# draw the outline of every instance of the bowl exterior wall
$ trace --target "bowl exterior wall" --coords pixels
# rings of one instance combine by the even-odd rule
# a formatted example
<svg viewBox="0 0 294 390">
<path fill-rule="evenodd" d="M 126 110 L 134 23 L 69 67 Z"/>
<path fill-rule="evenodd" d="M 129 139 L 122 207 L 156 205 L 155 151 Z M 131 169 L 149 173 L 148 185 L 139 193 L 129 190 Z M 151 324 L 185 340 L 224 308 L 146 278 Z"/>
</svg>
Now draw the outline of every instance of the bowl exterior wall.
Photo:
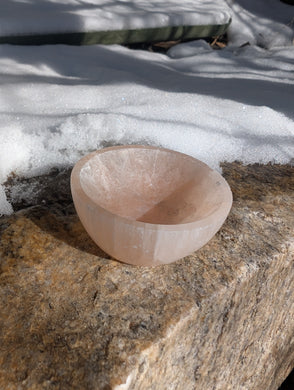
<svg viewBox="0 0 294 390">
<path fill-rule="evenodd" d="M 108 254 L 116 259 L 129 264 L 147 266 L 153 266 L 171 263 L 195 251 L 207 243 L 219 229 L 225 220 L 227 213 L 220 214 L 200 227 L 195 223 L 185 225 L 169 226 L 146 224 L 139 224 L 134 221 L 128 220 L 112 214 L 101 208 L 95 204 L 90 202 L 85 202 L 82 195 L 77 192 L 72 187 L 72 193 L 76 210 L 83 225 L 90 236 L 97 245 Z M 227 206 L 229 211 L 230 205 Z"/>
</svg>

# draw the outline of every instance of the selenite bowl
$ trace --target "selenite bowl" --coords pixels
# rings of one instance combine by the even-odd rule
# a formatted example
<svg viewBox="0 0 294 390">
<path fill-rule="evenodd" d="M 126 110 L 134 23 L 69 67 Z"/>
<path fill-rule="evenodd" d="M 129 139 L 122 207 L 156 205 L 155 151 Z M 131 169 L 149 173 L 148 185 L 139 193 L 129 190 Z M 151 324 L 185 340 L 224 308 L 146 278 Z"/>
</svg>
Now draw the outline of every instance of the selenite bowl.
<svg viewBox="0 0 294 390">
<path fill-rule="evenodd" d="M 76 210 L 83 225 L 90 236 L 98 246 L 111 256 L 123 262 L 135 265 L 154 266 L 173 262 L 197 250 L 209 241 L 220 228 L 229 213 L 232 203 L 232 195 L 228 184 L 222 176 L 202 162 L 185 154 L 161 148 L 145 146 L 120 146 L 107 148 L 94 152 L 81 159 L 74 167 L 71 176 L 71 190 Z"/>
</svg>

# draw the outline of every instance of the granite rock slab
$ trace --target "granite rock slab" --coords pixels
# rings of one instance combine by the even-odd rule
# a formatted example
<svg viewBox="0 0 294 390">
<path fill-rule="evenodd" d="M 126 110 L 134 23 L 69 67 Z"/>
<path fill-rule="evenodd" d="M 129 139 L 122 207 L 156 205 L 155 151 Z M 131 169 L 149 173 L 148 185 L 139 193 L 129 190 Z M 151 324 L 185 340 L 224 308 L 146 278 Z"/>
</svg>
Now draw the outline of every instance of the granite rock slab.
<svg viewBox="0 0 294 390">
<path fill-rule="evenodd" d="M 276 390 L 294 366 L 294 168 L 290 166 L 266 165 L 244 166 L 238 163 L 225 163 L 222 172 L 232 188 L 234 199 L 232 210 L 225 224 L 212 240 L 199 251 L 170 265 L 151 268 L 131 266 L 113 260 L 92 242 L 79 221 L 70 199 L 67 173 L 56 175 L 54 180 L 45 181 L 54 191 L 46 193 L 46 184 L 35 205 L 18 211 L 13 216 L 0 218 L 0 389 L 178 390 Z M 57 188 L 62 188 L 62 199 L 58 194 Z"/>
</svg>

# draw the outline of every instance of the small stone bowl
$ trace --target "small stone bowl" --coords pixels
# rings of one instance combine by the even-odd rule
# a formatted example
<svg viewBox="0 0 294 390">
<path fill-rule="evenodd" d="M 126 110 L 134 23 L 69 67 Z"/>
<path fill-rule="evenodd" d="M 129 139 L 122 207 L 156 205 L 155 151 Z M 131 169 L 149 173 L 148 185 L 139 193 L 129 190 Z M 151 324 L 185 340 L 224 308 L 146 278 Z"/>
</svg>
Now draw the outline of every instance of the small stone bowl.
<svg viewBox="0 0 294 390">
<path fill-rule="evenodd" d="M 132 265 L 153 266 L 171 263 L 195 251 L 208 242 L 221 227 L 231 209 L 232 197 L 230 187 L 222 176 L 202 162 L 182 153 L 156 147 L 131 145 L 106 148 L 92 153 L 83 158 L 74 166 L 71 176 L 71 190 L 76 210 L 85 229 L 97 245 L 114 258 Z"/>
</svg>

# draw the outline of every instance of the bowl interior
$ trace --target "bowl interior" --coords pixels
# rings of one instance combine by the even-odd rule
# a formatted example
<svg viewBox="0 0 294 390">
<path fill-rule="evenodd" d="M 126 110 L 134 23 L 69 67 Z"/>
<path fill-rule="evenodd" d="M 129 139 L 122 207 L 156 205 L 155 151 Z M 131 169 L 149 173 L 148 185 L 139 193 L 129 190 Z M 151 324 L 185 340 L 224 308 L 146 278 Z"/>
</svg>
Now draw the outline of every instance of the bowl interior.
<svg viewBox="0 0 294 390">
<path fill-rule="evenodd" d="M 201 162 L 189 156 L 163 149 L 143 148 L 130 148 L 113 149 L 98 153 L 85 163 L 80 172 L 80 182 L 83 190 L 95 203 L 114 214 L 133 220 L 141 221 L 146 223 L 170 225 L 192 222 L 206 217 L 215 211 L 225 199 L 223 187 L 225 182 L 220 175 Z"/>
</svg>

